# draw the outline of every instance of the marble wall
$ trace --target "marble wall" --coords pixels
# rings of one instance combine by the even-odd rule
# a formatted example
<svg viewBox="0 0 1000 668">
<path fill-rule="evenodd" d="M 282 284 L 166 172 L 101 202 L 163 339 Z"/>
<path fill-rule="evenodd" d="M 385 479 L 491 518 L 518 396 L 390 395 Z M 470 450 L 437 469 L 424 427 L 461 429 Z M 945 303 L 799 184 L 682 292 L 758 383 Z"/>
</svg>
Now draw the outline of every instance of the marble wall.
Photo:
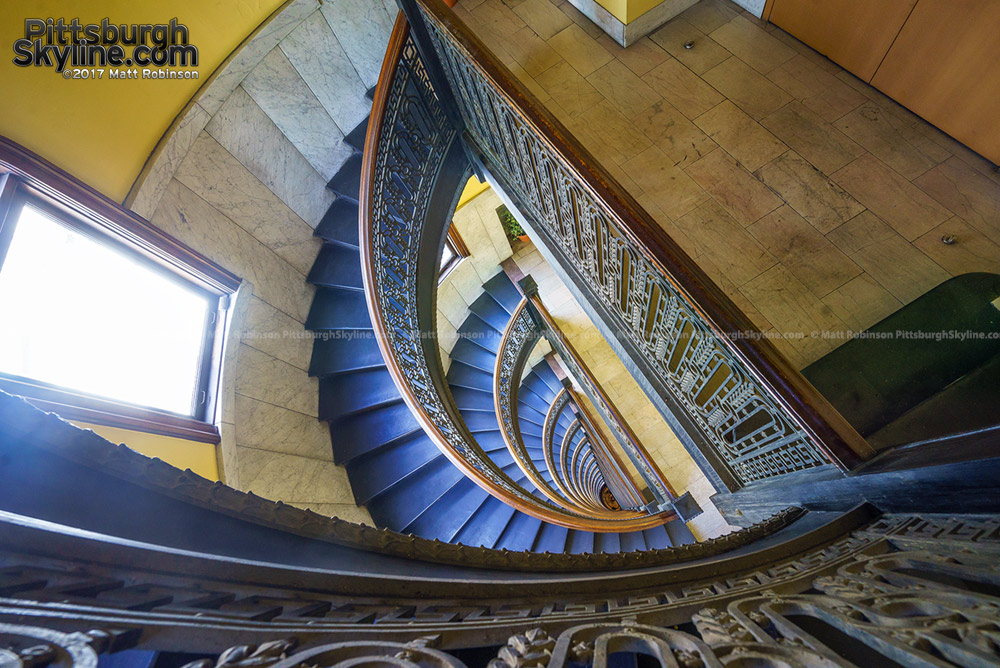
<svg viewBox="0 0 1000 668">
<path fill-rule="evenodd" d="M 487 189 L 457 210 L 452 223 L 469 249 L 470 255 L 462 261 L 439 283 L 437 301 L 437 318 L 438 340 L 442 363 L 446 372 L 450 365 L 450 352 L 457 340 L 457 332 L 470 312 L 469 307 L 482 293 L 483 284 L 501 270 L 500 262 L 513 254 L 495 211 L 502 203 L 492 189 Z"/>
<path fill-rule="evenodd" d="M 244 280 L 233 302 L 221 393 L 219 467 L 223 482 L 242 490 L 353 521 L 372 523 L 366 509 L 355 505 L 346 470 L 334 463 L 328 429 L 318 418 L 318 381 L 307 374 L 313 343 L 304 327 L 314 290 L 305 279 L 322 244 L 312 233 L 335 197 L 324 186 L 351 153 L 342 138 L 368 116 L 370 105 L 364 92 L 375 84 L 397 10 L 394 2 L 293 0 L 248 38 L 211 78 L 161 140 L 125 204 Z M 466 291 L 475 263 L 463 263 L 452 282 Z M 482 233 L 477 229 L 469 232 L 469 241 L 481 245 Z"/>
</svg>

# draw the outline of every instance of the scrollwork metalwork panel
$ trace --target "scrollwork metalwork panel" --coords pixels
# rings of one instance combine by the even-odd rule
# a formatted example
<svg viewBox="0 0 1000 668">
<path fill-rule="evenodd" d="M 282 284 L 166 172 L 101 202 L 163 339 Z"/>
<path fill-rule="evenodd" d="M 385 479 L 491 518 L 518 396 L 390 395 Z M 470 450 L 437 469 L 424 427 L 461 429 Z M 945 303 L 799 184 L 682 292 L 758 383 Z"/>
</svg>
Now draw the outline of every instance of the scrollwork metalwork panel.
<svg viewBox="0 0 1000 668">
<path fill-rule="evenodd" d="M 543 231 L 569 269 L 610 310 L 616 322 L 610 324 L 628 339 L 669 391 L 673 400 L 687 413 L 701 435 L 739 483 L 743 484 L 829 463 L 819 449 L 787 411 L 776 402 L 742 362 L 700 316 L 688 298 L 662 273 L 644 248 L 629 239 L 608 207 L 595 197 L 563 159 L 518 112 L 516 106 L 473 61 L 470 55 L 431 14 L 421 8 L 437 53 L 457 100 L 469 133 L 493 174 L 503 182 L 522 205 L 530 226 Z"/>
</svg>

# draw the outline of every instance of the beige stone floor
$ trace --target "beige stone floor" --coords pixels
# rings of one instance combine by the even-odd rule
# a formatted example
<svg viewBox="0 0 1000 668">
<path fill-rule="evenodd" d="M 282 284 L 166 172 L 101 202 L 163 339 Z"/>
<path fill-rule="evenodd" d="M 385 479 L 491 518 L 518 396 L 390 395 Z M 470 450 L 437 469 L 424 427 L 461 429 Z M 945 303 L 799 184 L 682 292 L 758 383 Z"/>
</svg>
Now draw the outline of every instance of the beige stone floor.
<svg viewBox="0 0 1000 668">
<path fill-rule="evenodd" d="M 705 512 L 687 524 L 699 541 L 729 532 L 731 528 L 709 499 L 714 492 L 711 485 L 677 438 L 562 282 L 533 245 L 529 244 L 515 252 L 513 258 L 519 268 L 537 281 L 542 301 L 610 398 L 678 494 L 690 491 Z M 591 406 L 592 415 L 598 414 Z"/>
<path fill-rule="evenodd" d="M 726 0 L 703 0 L 629 49 L 622 49 L 564 0 L 461 0 L 454 10 L 513 72 L 568 128 L 703 268 L 762 331 L 804 333 L 804 339 L 776 339 L 775 344 L 800 369 L 842 343 L 842 339 L 810 338 L 810 332 L 863 330 L 951 276 L 972 271 L 1000 271 L 1000 178 L 993 165 L 774 26 L 760 21 Z M 955 244 L 942 244 L 942 236 L 955 236 Z"/>
</svg>

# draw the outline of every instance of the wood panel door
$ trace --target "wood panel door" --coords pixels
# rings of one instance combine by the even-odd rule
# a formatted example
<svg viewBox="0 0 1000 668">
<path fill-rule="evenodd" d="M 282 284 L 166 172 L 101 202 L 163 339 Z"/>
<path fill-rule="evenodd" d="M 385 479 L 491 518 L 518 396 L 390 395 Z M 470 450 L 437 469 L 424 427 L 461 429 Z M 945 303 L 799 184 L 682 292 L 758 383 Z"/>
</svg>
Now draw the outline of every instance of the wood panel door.
<svg viewBox="0 0 1000 668">
<path fill-rule="evenodd" d="M 865 81 L 870 81 L 913 8 L 917 0 L 774 0 L 769 20 Z M 942 0 L 959 4 L 967 0 Z"/>
<path fill-rule="evenodd" d="M 993 162 L 1000 163 L 1000 0 L 919 0 L 871 82 L 877 88 Z"/>
</svg>

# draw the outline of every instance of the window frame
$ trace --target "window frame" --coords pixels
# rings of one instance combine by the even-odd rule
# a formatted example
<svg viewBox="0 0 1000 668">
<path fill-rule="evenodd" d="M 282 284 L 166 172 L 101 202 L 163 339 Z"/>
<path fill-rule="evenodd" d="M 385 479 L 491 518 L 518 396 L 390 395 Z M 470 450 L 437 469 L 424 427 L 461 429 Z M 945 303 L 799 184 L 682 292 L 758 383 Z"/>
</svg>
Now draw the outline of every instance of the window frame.
<svg viewBox="0 0 1000 668">
<path fill-rule="evenodd" d="M 452 252 L 453 256 L 449 262 L 439 268 L 438 283 L 443 282 L 448 275 L 455 269 L 462 260 L 470 256 L 470 252 L 467 246 L 452 222 L 449 226 L 445 241 L 445 246 Z"/>
<path fill-rule="evenodd" d="M 156 228 L 143 218 L 96 191 L 13 141 L 0 136 L 0 268 L 3 263 L 15 229 L 18 215 L 24 204 L 31 204 L 83 235 L 141 260 L 217 300 L 207 319 L 198 391 L 204 392 L 204 398 L 193 417 L 106 398 L 32 379 L 0 372 L 0 389 L 23 397 L 41 409 L 58 413 L 62 418 L 209 443 L 219 443 L 220 437 L 215 421 L 219 402 L 219 382 L 230 295 L 235 293 L 241 282 L 239 278 L 187 246 Z"/>
</svg>

